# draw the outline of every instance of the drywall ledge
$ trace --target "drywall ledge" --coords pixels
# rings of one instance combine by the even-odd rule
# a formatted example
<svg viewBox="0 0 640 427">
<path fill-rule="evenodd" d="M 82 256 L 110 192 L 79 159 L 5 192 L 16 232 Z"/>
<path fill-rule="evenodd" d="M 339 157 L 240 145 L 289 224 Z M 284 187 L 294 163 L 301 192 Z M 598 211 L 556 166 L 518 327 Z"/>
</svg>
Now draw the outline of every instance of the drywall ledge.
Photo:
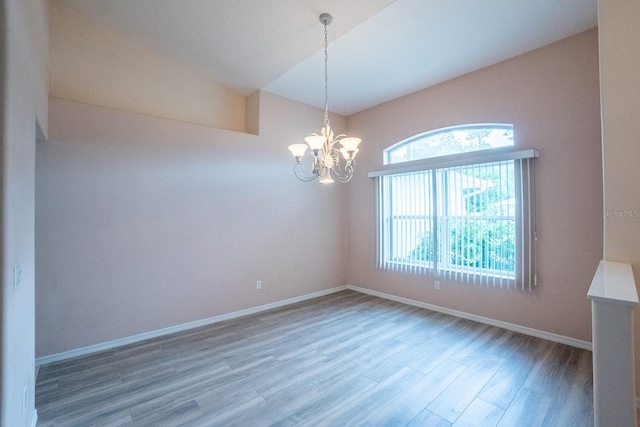
<svg viewBox="0 0 640 427">
<path fill-rule="evenodd" d="M 608 303 L 635 306 L 639 302 L 632 270 L 631 264 L 601 260 L 592 282 L 587 295 L 589 299 Z"/>
<path fill-rule="evenodd" d="M 633 311 L 639 302 L 631 265 L 624 263 L 604 261 L 600 262 L 587 295 L 592 304 L 593 355 L 594 409 L 595 426 L 636 426 L 636 418 L 634 374 Z"/>
</svg>

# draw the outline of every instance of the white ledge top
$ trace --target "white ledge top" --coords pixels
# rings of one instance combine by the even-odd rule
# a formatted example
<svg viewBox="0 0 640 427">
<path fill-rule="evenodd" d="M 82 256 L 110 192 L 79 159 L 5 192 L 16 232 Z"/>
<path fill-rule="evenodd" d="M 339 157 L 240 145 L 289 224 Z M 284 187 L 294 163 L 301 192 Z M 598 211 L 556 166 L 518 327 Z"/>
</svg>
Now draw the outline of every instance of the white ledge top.
<svg viewBox="0 0 640 427">
<path fill-rule="evenodd" d="M 599 265 L 587 294 L 588 298 L 592 300 L 630 305 L 636 305 L 639 301 L 632 269 L 631 264 L 625 263 L 606 261 L 602 260 Z"/>
</svg>

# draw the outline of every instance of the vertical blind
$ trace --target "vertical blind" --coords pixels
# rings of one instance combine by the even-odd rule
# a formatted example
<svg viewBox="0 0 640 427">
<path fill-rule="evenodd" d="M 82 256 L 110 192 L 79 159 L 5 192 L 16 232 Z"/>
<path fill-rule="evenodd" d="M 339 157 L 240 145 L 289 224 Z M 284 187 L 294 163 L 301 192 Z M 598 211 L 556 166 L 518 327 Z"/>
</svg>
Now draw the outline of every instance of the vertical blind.
<svg viewBox="0 0 640 427">
<path fill-rule="evenodd" d="M 538 156 L 535 149 L 477 159 L 473 163 L 453 164 L 428 162 L 412 163 L 411 168 L 390 168 L 384 171 L 369 173 L 377 182 L 376 264 L 378 268 L 413 274 L 426 274 L 453 280 L 499 287 L 513 287 L 530 290 L 535 284 L 535 225 L 533 159 Z"/>
</svg>

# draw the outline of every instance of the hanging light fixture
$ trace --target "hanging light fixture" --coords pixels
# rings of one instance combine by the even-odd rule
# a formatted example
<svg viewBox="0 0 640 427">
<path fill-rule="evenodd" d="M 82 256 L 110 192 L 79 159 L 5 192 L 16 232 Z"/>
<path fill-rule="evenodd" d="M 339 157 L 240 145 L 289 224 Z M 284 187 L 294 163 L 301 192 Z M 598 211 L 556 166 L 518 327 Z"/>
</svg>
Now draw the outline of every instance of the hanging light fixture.
<svg viewBox="0 0 640 427">
<path fill-rule="evenodd" d="M 324 27 L 324 60 L 325 82 L 325 98 L 324 125 L 319 134 L 313 133 L 305 138 L 306 143 L 291 144 L 288 148 L 296 159 L 294 170 L 296 177 L 302 181 L 308 182 L 319 178 L 319 183 L 332 183 L 335 179 L 341 182 L 347 182 L 352 178 L 355 164 L 355 159 L 361 139 L 341 134 L 335 137 L 331 128 L 328 113 L 328 55 L 327 50 L 328 44 L 327 27 L 332 21 L 332 16 L 327 13 L 322 13 L 319 18 Z M 308 148 L 312 154 L 313 166 L 311 175 L 305 176 L 302 160 L 306 153 Z M 336 144 L 340 144 L 341 148 L 337 149 Z"/>
</svg>

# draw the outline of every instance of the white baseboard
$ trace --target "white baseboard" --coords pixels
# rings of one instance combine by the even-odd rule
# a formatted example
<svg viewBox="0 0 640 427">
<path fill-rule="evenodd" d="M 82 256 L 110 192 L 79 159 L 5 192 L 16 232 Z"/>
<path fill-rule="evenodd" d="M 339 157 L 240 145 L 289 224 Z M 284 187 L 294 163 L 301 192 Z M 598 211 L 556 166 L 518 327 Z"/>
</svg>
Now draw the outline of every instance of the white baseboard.
<svg viewBox="0 0 640 427">
<path fill-rule="evenodd" d="M 36 427 L 38 419 L 37 410 L 34 409 L 34 413 L 33 414 L 31 423 L 31 427 Z"/>
<path fill-rule="evenodd" d="M 460 311 L 434 305 L 410 299 L 380 292 L 347 284 L 346 288 L 351 290 L 406 304 L 419 307 L 446 314 L 513 331 L 528 335 L 571 346 L 591 351 L 593 347 L 591 342 L 581 340 L 573 338 L 518 325 Z"/>
<path fill-rule="evenodd" d="M 333 288 L 260 306 L 208 318 L 135 335 L 93 345 L 36 358 L 35 363 L 36 367 L 50 363 L 85 355 L 153 338 L 220 322 L 288 305 L 341 291 L 346 290 L 347 286 L 342 286 Z"/>
<path fill-rule="evenodd" d="M 118 339 L 106 342 L 36 358 L 35 363 L 37 367 L 50 363 L 85 355 L 169 334 L 216 323 L 288 305 L 348 289 L 362 293 L 458 317 L 548 340 L 592 351 L 592 343 L 585 341 L 514 324 L 430 304 L 410 299 L 350 285 L 337 287 L 276 302 L 209 318 Z M 640 399 L 637 405 L 640 409 Z M 37 420 L 37 413 L 34 418 Z"/>
</svg>

